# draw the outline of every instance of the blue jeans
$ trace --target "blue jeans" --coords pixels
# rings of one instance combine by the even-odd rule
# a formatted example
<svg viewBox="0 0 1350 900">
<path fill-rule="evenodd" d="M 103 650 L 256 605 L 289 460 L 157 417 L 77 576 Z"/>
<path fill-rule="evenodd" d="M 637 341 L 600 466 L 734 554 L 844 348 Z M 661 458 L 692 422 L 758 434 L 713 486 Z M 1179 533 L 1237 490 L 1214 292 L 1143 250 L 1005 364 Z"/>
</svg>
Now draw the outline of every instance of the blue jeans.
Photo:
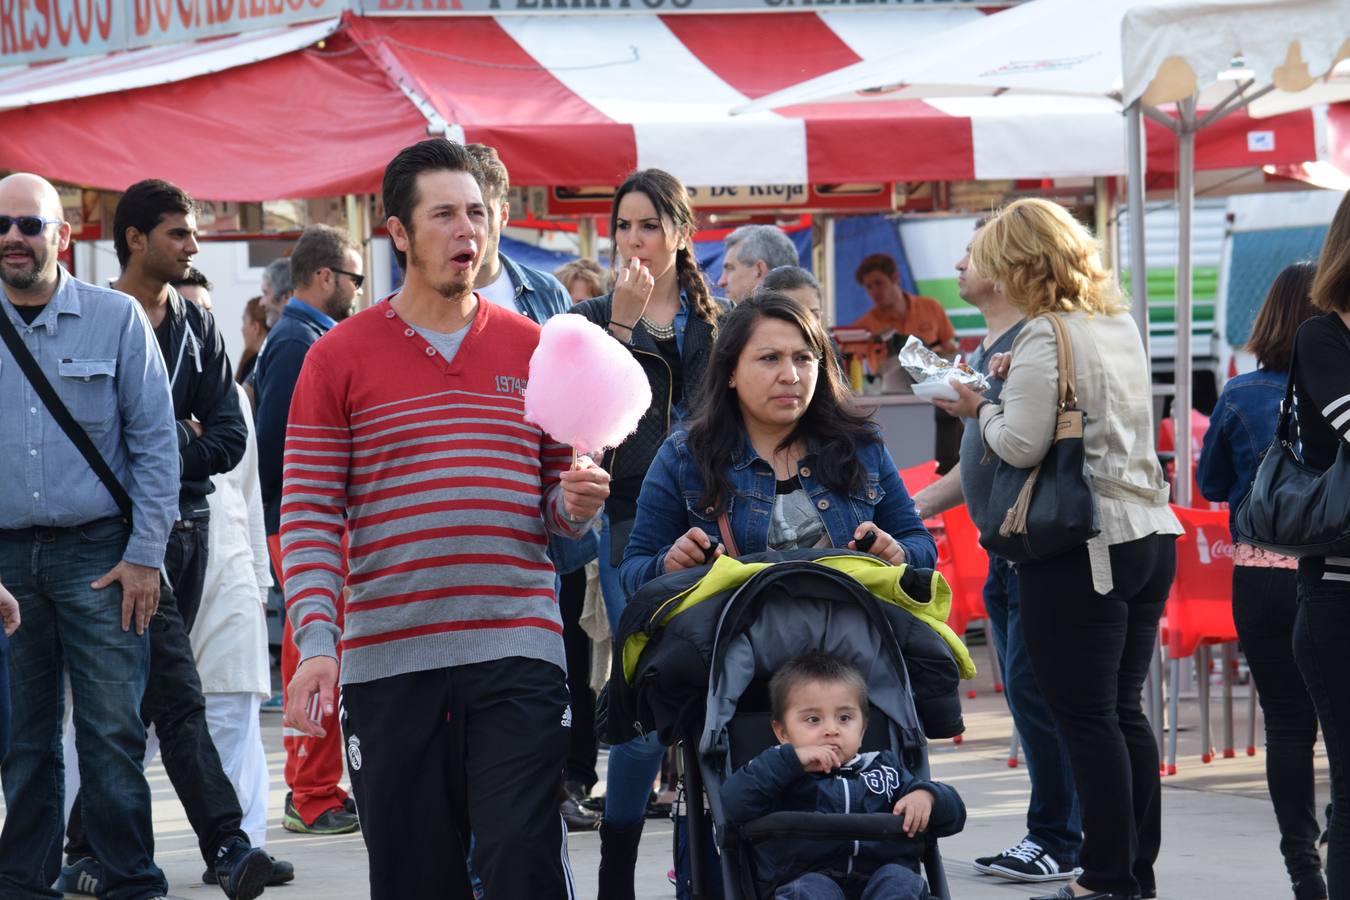
<svg viewBox="0 0 1350 900">
<path fill-rule="evenodd" d="M 610 748 L 607 767 L 604 815 L 604 822 L 612 827 L 627 828 L 638 825 L 644 818 L 653 782 L 660 772 L 661 763 L 667 749 L 657 738 L 656 732 L 649 732 L 647 735 Z"/>
<path fill-rule="evenodd" d="M 861 900 L 926 900 L 929 896 L 925 882 L 920 873 L 893 863 L 882 866 L 871 875 L 861 896 Z M 845 900 L 845 892 L 835 881 L 822 873 L 811 872 L 779 887 L 774 894 L 774 900 Z"/>
<path fill-rule="evenodd" d="M 0 761 L 7 754 L 10 741 L 10 723 L 11 715 L 8 666 L 9 652 L 9 639 L 0 629 Z"/>
<path fill-rule="evenodd" d="M 606 512 L 602 517 L 602 526 L 598 538 L 597 556 L 601 589 L 611 631 L 616 637 L 620 617 L 627 602 L 627 597 L 620 582 L 618 568 L 611 564 L 611 546 L 610 517 Z"/>
<path fill-rule="evenodd" d="M 62 669 L 69 670 L 83 790 L 82 806 L 93 850 L 104 866 L 104 895 L 111 900 L 137 900 L 166 894 L 167 882 L 153 861 L 153 837 L 149 790 L 142 771 L 146 737 L 139 711 L 149 672 L 149 636 L 121 630 L 121 584 L 94 591 L 89 586 L 119 562 L 129 536 L 128 526 L 114 519 L 75 529 L 39 529 L 30 540 L 0 540 L 0 581 L 19 601 L 23 623 L 11 640 L 9 670 L 12 686 L 12 745 L 0 768 L 8 812 L 0 836 L 0 897 L 62 897 L 50 887 L 60 873 L 64 785 L 61 730 L 64 704 Z"/>
<path fill-rule="evenodd" d="M 1080 813 L 1069 760 L 1048 706 L 1035 677 L 1022 633 L 1020 592 L 1017 573 L 1005 559 L 991 555 L 988 575 L 983 594 L 992 634 L 1002 668 L 1005 696 L 1025 755 L 1031 791 L 1026 820 L 1029 838 L 1049 853 L 1063 870 L 1076 867 L 1082 839 Z"/>
</svg>

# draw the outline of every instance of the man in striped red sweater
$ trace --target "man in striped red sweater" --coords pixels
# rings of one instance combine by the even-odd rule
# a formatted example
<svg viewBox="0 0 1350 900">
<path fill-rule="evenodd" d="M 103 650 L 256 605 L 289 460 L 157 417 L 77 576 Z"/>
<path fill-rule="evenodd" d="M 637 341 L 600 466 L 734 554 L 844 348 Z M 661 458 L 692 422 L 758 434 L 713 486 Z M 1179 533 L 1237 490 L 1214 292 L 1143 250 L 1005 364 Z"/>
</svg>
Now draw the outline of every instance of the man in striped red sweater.
<svg viewBox="0 0 1350 900">
<path fill-rule="evenodd" d="M 588 528 L 608 495 L 609 475 L 585 458 L 569 469 L 570 451 L 524 420 L 523 392 L 540 327 L 473 294 L 474 279 L 484 256 L 487 213 L 471 160 L 460 145 L 436 138 L 406 148 L 388 165 L 383 187 L 388 230 L 407 275 L 401 293 L 343 322 L 318 341 L 305 358 L 290 412 L 284 459 L 281 537 L 288 609 L 302 661 L 288 690 L 285 724 L 316 736 L 331 726 L 341 641 L 342 725 L 351 776 L 369 856 L 372 898 L 470 897 L 464 862 L 471 831 L 476 839 L 472 862 L 493 898 L 572 896 L 558 794 L 570 720 L 563 643 L 545 531 L 576 537 Z M 339 630 L 334 612 L 344 578 L 340 542 L 344 527 L 349 537 L 345 625 Z"/>
</svg>

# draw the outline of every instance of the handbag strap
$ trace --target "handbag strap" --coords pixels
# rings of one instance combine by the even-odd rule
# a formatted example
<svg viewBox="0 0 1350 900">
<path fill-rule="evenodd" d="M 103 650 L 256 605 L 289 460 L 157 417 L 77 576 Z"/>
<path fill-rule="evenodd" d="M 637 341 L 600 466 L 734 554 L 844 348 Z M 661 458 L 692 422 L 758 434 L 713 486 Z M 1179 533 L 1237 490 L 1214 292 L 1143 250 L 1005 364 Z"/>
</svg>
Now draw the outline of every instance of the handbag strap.
<svg viewBox="0 0 1350 900">
<path fill-rule="evenodd" d="M 127 520 L 131 521 L 133 506 L 130 497 L 88 435 L 71 414 L 22 340 L 4 308 L 0 305 L 0 335 L 13 356 L 55 420 L 103 483 Z"/>
<path fill-rule="evenodd" d="M 1056 338 L 1058 361 L 1058 380 L 1059 412 L 1077 407 L 1075 363 L 1072 344 L 1067 330 L 1060 316 L 1052 313 L 1048 317 Z"/>
<path fill-rule="evenodd" d="M 728 516 L 726 512 L 722 512 L 718 517 L 717 521 L 721 535 L 724 552 L 730 557 L 735 558 L 740 555 L 732 533 Z"/>
</svg>

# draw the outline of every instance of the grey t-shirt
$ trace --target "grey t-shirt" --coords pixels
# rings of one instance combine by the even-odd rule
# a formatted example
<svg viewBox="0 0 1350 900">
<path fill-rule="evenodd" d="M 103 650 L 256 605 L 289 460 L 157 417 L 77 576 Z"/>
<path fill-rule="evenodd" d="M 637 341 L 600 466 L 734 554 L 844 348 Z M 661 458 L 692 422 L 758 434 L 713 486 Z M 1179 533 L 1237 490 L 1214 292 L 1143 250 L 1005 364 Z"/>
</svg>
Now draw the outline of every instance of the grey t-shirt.
<svg viewBox="0 0 1350 900">
<path fill-rule="evenodd" d="M 771 515 L 767 541 L 768 548 L 772 550 L 786 550 L 832 546 L 824 524 L 798 478 L 793 478 L 778 482 L 775 500 Z"/>
<path fill-rule="evenodd" d="M 440 353 L 447 362 L 452 362 L 472 324 L 472 320 L 462 328 L 454 332 L 448 333 L 438 332 L 415 326 L 412 326 L 428 343 Z"/>
<path fill-rule="evenodd" d="M 973 518 L 978 521 L 991 489 L 997 458 L 990 453 L 988 460 L 983 462 L 985 450 L 978 419 L 966 419 L 960 447 L 960 473 L 963 492 L 967 506 Z M 987 374 L 987 360 L 995 354 L 1010 351 L 1014 341 L 1026 323 L 1024 319 L 1010 328 L 987 348 L 981 346 L 966 360 L 967 364 L 980 373 Z M 990 388 L 983 396 L 987 399 L 998 401 L 1004 379 L 990 378 Z"/>
</svg>

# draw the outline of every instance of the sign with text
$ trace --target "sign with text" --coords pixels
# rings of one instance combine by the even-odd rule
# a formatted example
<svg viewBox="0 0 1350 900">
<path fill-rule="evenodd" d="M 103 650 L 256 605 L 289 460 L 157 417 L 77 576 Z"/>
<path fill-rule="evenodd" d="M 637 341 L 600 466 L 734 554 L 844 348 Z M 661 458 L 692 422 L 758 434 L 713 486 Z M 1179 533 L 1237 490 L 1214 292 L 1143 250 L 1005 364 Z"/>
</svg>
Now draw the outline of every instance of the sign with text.
<svg viewBox="0 0 1350 900">
<path fill-rule="evenodd" d="M 335 17 L 350 7 L 355 0 L 0 0 L 0 65 L 26 64 L 231 34 Z"/>
<path fill-rule="evenodd" d="M 795 9 L 846 9 L 1000 7 L 1016 5 L 1021 0 L 353 0 L 363 15 L 461 15 L 603 13 L 607 12 L 630 13 L 639 12 L 680 13 L 779 11 Z"/>
<path fill-rule="evenodd" d="M 888 183 L 846 183 L 848 184 L 690 186 L 688 190 L 692 204 L 699 211 L 816 211 L 891 212 L 897 207 L 895 187 Z M 551 216 L 609 215 L 614 188 L 605 186 L 579 187 L 556 186 L 549 189 L 541 214 Z"/>
</svg>

